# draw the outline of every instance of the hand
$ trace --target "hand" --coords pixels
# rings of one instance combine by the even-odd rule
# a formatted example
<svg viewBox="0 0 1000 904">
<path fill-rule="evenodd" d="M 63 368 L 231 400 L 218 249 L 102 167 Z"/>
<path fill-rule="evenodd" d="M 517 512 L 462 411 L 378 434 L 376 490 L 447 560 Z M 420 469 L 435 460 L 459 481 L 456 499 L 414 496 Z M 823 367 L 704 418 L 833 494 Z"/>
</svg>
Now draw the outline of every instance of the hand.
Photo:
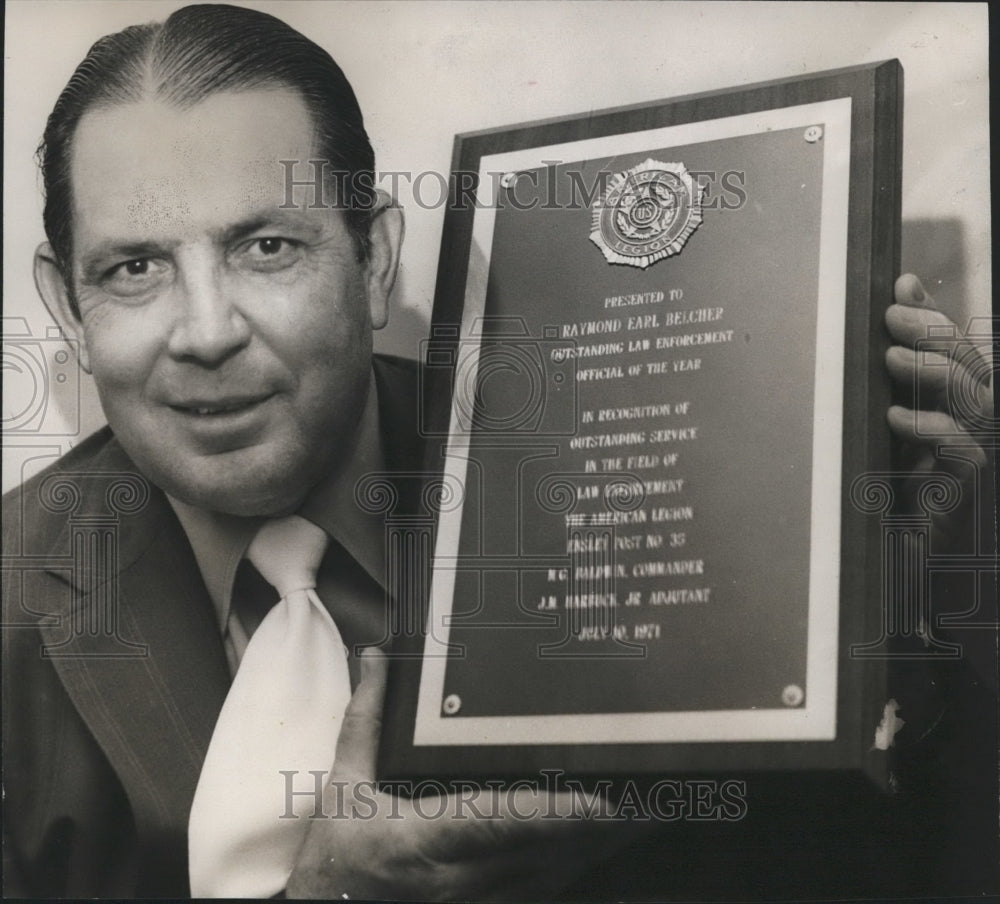
<svg viewBox="0 0 1000 904">
<path fill-rule="evenodd" d="M 477 810 L 487 818 L 476 818 L 467 792 L 416 807 L 411 800 L 375 790 L 375 767 L 388 662 L 378 650 L 368 648 L 362 656 L 362 678 L 345 715 L 323 812 L 333 817 L 312 819 L 285 892 L 291 898 L 430 900 L 542 900 L 566 887 L 579 875 L 635 837 L 633 827 L 616 822 L 584 818 L 584 803 L 573 793 L 552 794 L 520 787 L 508 794 L 483 791 Z M 543 814 L 559 813 L 567 818 L 542 818 Z"/>
<path fill-rule="evenodd" d="M 969 538 L 961 535 L 974 529 L 972 511 L 982 481 L 987 475 L 987 454 L 977 438 L 992 422 L 993 403 L 988 362 L 979 350 L 961 334 L 953 322 L 936 307 L 915 276 L 905 273 L 895 282 L 895 303 L 886 311 L 886 324 L 895 343 L 886 354 L 887 369 L 902 390 L 913 395 L 909 406 L 895 405 L 888 410 L 889 427 L 903 447 L 903 460 L 911 475 L 904 483 L 904 495 L 912 497 L 918 491 L 921 473 L 932 471 L 948 473 L 959 481 L 962 497 L 960 504 L 949 512 L 935 516 L 932 541 L 967 547 Z M 936 337 L 933 351 L 915 352 L 916 341 Z M 955 339 L 946 338 L 947 330 L 954 329 Z"/>
</svg>

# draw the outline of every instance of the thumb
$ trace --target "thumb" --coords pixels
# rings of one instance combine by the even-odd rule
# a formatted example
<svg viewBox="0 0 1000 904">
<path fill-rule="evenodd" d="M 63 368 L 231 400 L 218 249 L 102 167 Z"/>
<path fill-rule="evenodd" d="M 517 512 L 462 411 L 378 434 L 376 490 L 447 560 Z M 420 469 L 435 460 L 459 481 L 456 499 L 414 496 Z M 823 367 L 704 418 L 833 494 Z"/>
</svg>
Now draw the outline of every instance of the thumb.
<svg viewBox="0 0 1000 904">
<path fill-rule="evenodd" d="M 384 653 L 375 648 L 367 648 L 361 654 L 361 680 L 346 710 L 337 744 L 333 773 L 335 777 L 346 778 L 352 781 L 368 780 L 373 781 L 376 776 L 376 761 L 382 722 L 382 710 L 387 680 L 388 661 Z"/>
<path fill-rule="evenodd" d="M 897 304 L 912 307 L 922 307 L 932 309 L 937 309 L 934 300 L 924 289 L 918 277 L 911 273 L 901 275 L 895 282 L 894 291 L 894 299 Z"/>
</svg>

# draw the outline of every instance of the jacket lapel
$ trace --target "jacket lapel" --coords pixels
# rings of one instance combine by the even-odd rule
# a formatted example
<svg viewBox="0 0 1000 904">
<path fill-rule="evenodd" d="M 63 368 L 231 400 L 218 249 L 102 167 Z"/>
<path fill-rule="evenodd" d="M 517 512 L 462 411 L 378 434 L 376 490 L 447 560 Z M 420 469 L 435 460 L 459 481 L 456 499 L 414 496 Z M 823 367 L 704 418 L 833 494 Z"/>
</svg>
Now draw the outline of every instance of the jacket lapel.
<svg viewBox="0 0 1000 904">
<path fill-rule="evenodd" d="M 76 563 L 57 605 L 59 620 L 42 628 L 46 651 L 73 701 L 120 778 L 132 806 L 140 846 L 176 875 L 179 858 L 186 863 L 186 822 L 202 762 L 230 682 L 225 656 L 212 608 L 188 542 L 164 495 L 148 485 L 148 501 L 111 521 L 94 512 L 65 514 L 49 556 L 67 557 Z M 81 472 L 60 475 L 62 480 L 79 484 L 81 500 L 103 499 L 112 503 L 108 487 L 125 474 L 136 480 L 134 467 L 114 440 Z M 66 569 L 51 572 L 66 583 Z"/>
</svg>

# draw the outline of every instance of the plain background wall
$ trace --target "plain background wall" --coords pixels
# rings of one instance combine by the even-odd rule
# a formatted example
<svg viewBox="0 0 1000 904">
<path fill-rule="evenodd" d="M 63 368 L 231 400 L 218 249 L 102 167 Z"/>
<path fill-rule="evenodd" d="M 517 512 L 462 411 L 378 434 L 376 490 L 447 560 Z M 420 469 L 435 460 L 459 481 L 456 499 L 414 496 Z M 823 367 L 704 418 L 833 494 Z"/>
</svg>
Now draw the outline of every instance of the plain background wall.
<svg viewBox="0 0 1000 904">
<path fill-rule="evenodd" d="M 454 133 L 721 88 L 897 57 L 905 69 L 903 208 L 903 269 L 915 270 L 961 328 L 990 311 L 990 260 L 987 5 L 934 3 L 510 2 L 313 2 L 245 3 L 276 14 L 328 49 L 348 74 L 360 99 L 380 170 L 449 172 Z M 136 22 L 160 20 L 184 3 L 74 0 L 8 0 L 6 7 L 4 173 L 4 317 L 23 317 L 33 338 L 43 337 L 51 322 L 36 296 L 31 275 L 32 250 L 42 240 L 40 182 L 32 157 L 54 99 L 91 43 L 99 36 Z M 444 209 L 420 207 L 404 182 L 399 197 L 407 212 L 407 238 L 390 327 L 377 335 L 377 350 L 416 357 L 429 323 Z M 83 379 L 79 404 L 56 397 L 40 428 L 5 437 L 3 488 L 11 487 L 104 422 L 91 385 Z M 10 372 L 5 354 L 4 420 L 25 406 L 26 376 Z M 45 342 L 32 347 L 20 342 L 22 353 L 45 351 L 51 373 L 60 342 Z M 423 184 L 425 200 L 435 198 L 434 181 Z"/>
</svg>

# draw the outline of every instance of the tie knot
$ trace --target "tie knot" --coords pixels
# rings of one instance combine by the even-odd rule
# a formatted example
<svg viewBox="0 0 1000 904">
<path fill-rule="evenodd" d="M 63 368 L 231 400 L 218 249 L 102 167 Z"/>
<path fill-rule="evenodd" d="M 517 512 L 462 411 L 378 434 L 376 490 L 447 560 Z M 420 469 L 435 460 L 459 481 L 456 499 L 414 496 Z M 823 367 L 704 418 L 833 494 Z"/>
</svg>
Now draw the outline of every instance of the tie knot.
<svg viewBox="0 0 1000 904">
<path fill-rule="evenodd" d="M 259 530 L 249 546 L 246 556 L 263 576 L 277 591 L 280 597 L 284 598 L 294 591 L 315 588 L 317 572 L 328 543 L 328 537 L 321 528 L 301 517 L 293 516 L 267 521 Z"/>
</svg>

